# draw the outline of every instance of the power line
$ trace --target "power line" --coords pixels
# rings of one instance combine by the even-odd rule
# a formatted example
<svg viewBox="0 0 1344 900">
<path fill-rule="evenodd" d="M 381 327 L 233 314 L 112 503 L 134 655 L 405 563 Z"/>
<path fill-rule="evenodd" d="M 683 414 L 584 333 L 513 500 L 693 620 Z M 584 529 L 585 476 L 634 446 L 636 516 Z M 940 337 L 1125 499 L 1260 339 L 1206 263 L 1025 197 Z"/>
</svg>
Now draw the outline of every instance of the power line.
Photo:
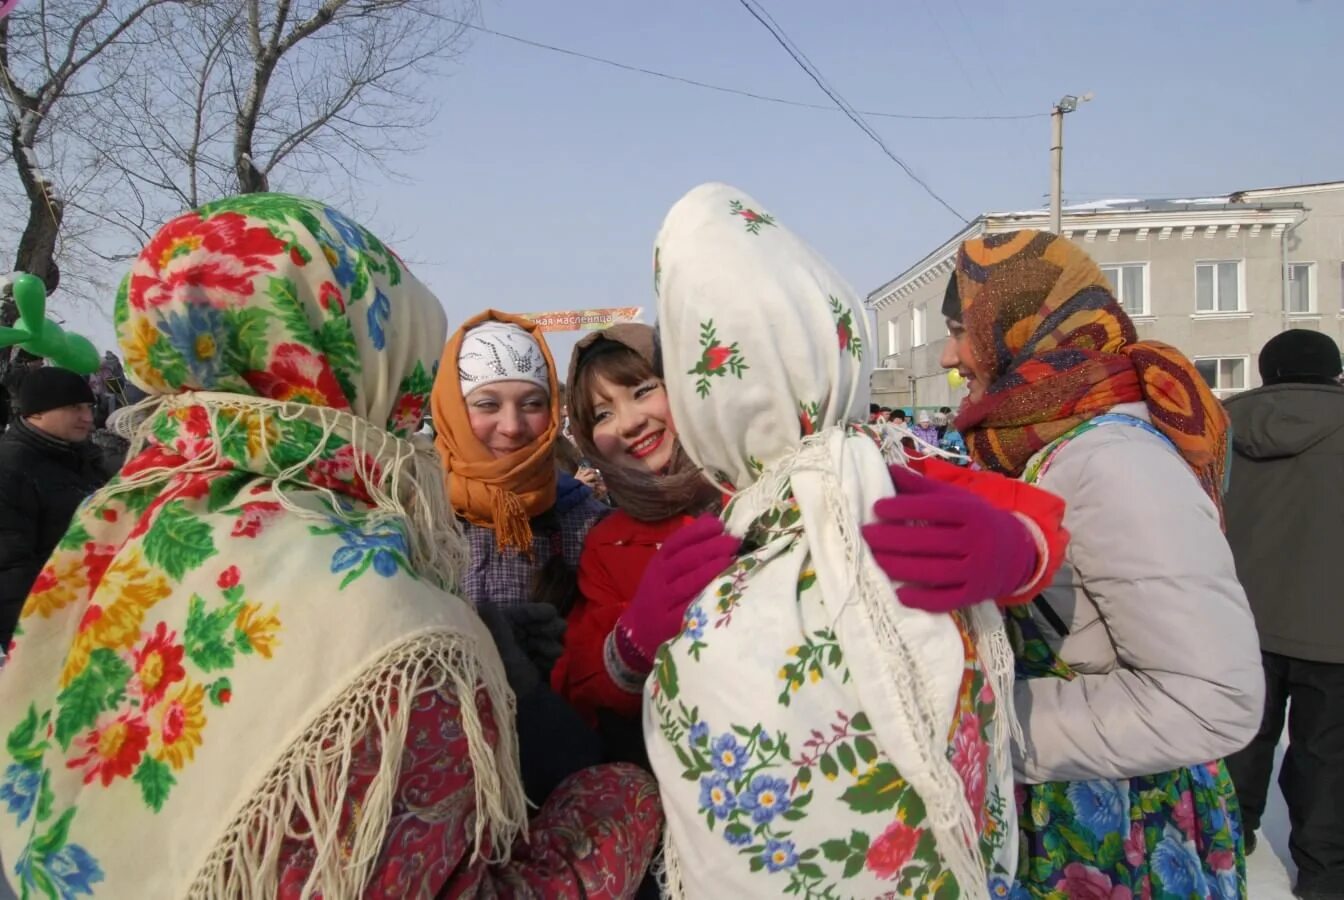
<svg viewBox="0 0 1344 900">
<path fill-rule="evenodd" d="M 443 21 L 510 41 L 631 72 L 647 75 L 696 87 L 782 105 L 835 112 L 834 106 L 792 100 L 710 83 L 612 60 L 502 32 L 468 22 L 444 17 Z M 862 111 L 862 115 L 905 120 L 932 121 L 1005 121 L 1035 119 L 1049 117 L 1049 113 L 1006 115 L 927 115 L 873 111 Z"/>
<path fill-rule="evenodd" d="M 749 0 L 738 0 L 741 4 L 775 39 L 793 59 L 832 100 L 841 111 L 882 149 L 884 153 L 902 169 L 908 177 L 921 187 L 927 194 L 964 223 L 969 224 L 969 220 L 955 209 L 888 147 L 884 140 L 863 119 L 861 115 L 848 104 L 838 92 L 829 86 L 820 72 L 792 42 L 768 13 L 757 9 Z"/>
</svg>

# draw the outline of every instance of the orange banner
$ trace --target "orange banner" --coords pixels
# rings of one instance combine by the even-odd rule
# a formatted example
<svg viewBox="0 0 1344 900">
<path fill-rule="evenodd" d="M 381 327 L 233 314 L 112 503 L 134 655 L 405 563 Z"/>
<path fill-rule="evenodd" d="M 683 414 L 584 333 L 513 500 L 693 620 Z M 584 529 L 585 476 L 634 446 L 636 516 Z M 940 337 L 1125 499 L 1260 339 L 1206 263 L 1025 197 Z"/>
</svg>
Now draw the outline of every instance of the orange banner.
<svg viewBox="0 0 1344 900">
<path fill-rule="evenodd" d="M 534 313 L 517 313 L 521 317 L 526 318 L 538 324 L 543 332 L 600 330 L 614 324 L 636 322 L 641 320 L 643 311 L 641 307 L 602 308 Z"/>
</svg>

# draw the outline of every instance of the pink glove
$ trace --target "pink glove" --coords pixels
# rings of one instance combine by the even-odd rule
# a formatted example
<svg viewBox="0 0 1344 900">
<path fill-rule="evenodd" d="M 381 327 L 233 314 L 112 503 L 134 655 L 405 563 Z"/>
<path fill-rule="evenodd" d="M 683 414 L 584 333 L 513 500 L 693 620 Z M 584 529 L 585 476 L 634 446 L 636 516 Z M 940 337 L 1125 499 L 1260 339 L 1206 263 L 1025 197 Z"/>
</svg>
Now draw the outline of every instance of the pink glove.
<svg viewBox="0 0 1344 900">
<path fill-rule="evenodd" d="M 731 565 L 740 546 L 740 540 L 728 534 L 715 516 L 706 514 L 676 532 L 666 541 L 648 564 L 630 605 L 618 620 L 616 630 L 616 648 L 629 668 L 645 673 L 649 671 L 658 648 L 681 630 L 685 609 L 714 579 Z"/>
<path fill-rule="evenodd" d="M 873 509 L 878 521 L 863 527 L 864 536 L 880 568 L 893 580 L 904 583 L 896 592 L 900 601 L 908 607 L 936 613 L 948 612 L 1017 592 L 1035 572 L 1039 552 L 1029 528 L 1015 515 L 998 509 L 966 488 L 929 479 L 901 467 L 892 467 L 891 474 L 898 496 L 877 501 Z"/>
</svg>

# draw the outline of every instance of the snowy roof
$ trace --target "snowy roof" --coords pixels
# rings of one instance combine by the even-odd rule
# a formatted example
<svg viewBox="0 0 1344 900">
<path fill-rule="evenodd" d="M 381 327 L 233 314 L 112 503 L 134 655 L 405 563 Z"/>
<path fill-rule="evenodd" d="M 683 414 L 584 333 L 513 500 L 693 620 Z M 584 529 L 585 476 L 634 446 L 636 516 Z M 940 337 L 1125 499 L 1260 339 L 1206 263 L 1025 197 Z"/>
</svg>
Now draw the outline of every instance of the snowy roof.
<svg viewBox="0 0 1344 900">
<path fill-rule="evenodd" d="M 1140 199 L 1136 198 L 1101 199 L 1082 203 L 1065 203 L 1062 208 L 1065 213 L 1144 212 L 1174 212 L 1196 210 L 1205 211 L 1211 208 L 1235 206 L 1240 209 L 1259 206 L 1263 204 L 1233 203 L 1231 196 L 1215 196 L 1213 197 Z M 986 219 L 1040 216 L 1048 213 L 1047 207 L 1028 210 L 986 213 Z"/>
</svg>

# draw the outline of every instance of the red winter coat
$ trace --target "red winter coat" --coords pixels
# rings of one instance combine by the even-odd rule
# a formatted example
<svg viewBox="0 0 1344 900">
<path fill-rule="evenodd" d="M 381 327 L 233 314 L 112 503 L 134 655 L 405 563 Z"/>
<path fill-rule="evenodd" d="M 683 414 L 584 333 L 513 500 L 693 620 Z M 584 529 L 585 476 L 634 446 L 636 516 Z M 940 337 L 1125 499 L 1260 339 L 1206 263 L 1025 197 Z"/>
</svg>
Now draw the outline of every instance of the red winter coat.
<svg viewBox="0 0 1344 900">
<path fill-rule="evenodd" d="M 581 597 L 568 618 L 564 652 L 552 670 L 552 688 L 571 703 L 591 724 L 596 724 L 597 709 L 608 709 L 621 716 L 638 717 L 643 695 L 629 692 L 616 685 L 606 671 L 604 652 L 605 641 L 633 597 L 647 565 L 669 535 L 693 520 L 691 516 L 679 516 L 653 523 L 640 522 L 619 509 L 592 527 L 586 538 L 578 568 L 578 584 Z"/>
</svg>

